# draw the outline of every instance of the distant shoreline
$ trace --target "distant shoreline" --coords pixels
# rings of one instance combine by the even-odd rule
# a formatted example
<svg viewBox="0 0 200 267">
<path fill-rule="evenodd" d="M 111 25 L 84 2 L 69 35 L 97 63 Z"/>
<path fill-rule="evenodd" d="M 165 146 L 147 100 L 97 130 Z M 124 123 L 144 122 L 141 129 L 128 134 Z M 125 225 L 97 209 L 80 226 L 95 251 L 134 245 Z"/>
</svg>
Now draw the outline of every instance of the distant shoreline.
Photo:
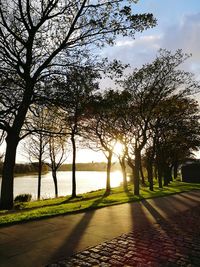
<svg viewBox="0 0 200 267">
<path fill-rule="evenodd" d="M 16 166 L 14 176 L 16 178 L 30 176 L 34 175 L 38 175 L 37 168 L 37 164 L 31 165 L 33 164 L 27 163 L 23 163 L 25 164 L 16 164 Z M 106 172 L 107 170 L 107 163 L 105 162 L 92 162 L 88 163 L 76 163 L 76 171 L 83 171 L 88 172 L 86 171 Z M 69 164 L 64 164 L 58 169 L 58 173 L 60 171 L 72 171 L 72 164 L 68 163 Z M 112 163 L 111 171 L 121 171 L 121 167 L 119 163 L 117 162 L 113 162 L 115 163 Z M 43 175 L 49 172 L 51 172 L 51 169 L 45 164 L 43 169 L 42 174 Z M 2 172 L 2 165 L 0 169 L 1 174 Z M 127 171 L 130 171 L 129 167 L 127 167 Z M 0 177 L 2 176 L 0 173 Z"/>
<path fill-rule="evenodd" d="M 106 171 L 107 169 L 107 163 L 105 162 L 91 162 L 89 163 L 76 163 L 76 171 Z M 59 171 L 71 171 L 72 169 L 72 164 L 64 164 L 60 167 Z M 115 163 L 112 163 L 111 171 L 114 171 L 121 170 L 121 167 L 119 163 L 117 162 L 113 162 Z"/>
</svg>

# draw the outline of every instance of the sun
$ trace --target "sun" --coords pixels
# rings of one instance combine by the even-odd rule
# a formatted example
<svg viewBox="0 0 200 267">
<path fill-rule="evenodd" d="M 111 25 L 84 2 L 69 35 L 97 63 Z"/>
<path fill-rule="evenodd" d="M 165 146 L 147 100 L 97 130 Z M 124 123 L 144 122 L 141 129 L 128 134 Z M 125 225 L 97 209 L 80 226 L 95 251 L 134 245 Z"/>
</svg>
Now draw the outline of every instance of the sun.
<svg viewBox="0 0 200 267">
<path fill-rule="evenodd" d="M 114 148 L 113 152 L 117 155 L 122 155 L 123 153 L 123 144 L 122 143 L 118 141 L 115 145 Z"/>
</svg>

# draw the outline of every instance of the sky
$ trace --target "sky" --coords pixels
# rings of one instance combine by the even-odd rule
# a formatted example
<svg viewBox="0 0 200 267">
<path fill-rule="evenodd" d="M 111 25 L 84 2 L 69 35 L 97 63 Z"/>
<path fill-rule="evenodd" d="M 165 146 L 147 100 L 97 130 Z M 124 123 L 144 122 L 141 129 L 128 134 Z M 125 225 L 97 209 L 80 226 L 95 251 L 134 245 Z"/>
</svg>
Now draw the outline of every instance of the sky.
<svg viewBox="0 0 200 267">
<path fill-rule="evenodd" d="M 133 67 L 141 67 L 143 64 L 151 62 L 154 58 L 159 48 L 163 48 L 174 51 L 180 48 L 187 53 L 192 54 L 191 58 L 187 60 L 183 67 L 186 70 L 194 73 L 196 78 L 200 80 L 200 0 L 139 0 L 137 4 L 133 4 L 133 13 L 152 13 L 157 20 L 157 26 L 141 33 L 137 33 L 134 39 L 119 37 L 113 47 L 107 47 L 101 50 L 101 55 L 110 59 L 116 59 L 120 60 L 124 63 L 129 63 Z M 80 150 L 77 154 L 77 162 L 105 161 L 105 157 L 101 154 L 93 152 L 89 152 L 88 150 Z M 21 156 L 19 152 L 18 161 Z M 200 98 L 197 94 L 196 98 Z M 67 161 L 71 161 L 69 157 Z"/>
<path fill-rule="evenodd" d="M 195 73 L 197 78 L 200 78 L 200 51 L 199 47 L 200 41 L 200 0 L 140 0 L 138 3 L 133 5 L 133 9 L 134 13 L 152 13 L 157 20 L 157 26 L 151 29 L 149 29 L 141 33 L 137 33 L 134 40 L 129 38 L 119 38 L 114 46 L 106 49 L 102 51 L 102 55 L 112 59 L 116 58 L 125 63 L 129 63 L 134 67 L 140 67 L 145 63 L 151 62 L 154 58 L 159 48 L 163 48 L 174 51 L 180 48 L 187 53 L 192 53 L 192 57 L 188 61 L 184 67 L 189 71 Z"/>
<path fill-rule="evenodd" d="M 144 64 L 152 61 L 157 53 L 159 48 L 164 48 L 173 51 L 181 48 L 186 53 L 192 54 L 192 57 L 187 60 L 183 67 L 186 71 L 194 72 L 196 79 L 200 79 L 200 0 L 140 0 L 138 3 L 133 5 L 133 9 L 134 13 L 152 13 L 157 20 L 157 26 L 151 29 L 149 29 L 141 33 L 137 33 L 134 40 L 129 38 L 118 38 L 115 45 L 112 47 L 107 48 L 101 51 L 102 56 L 107 57 L 110 59 L 116 59 L 120 60 L 124 63 L 129 63 L 134 67 L 140 67 Z M 77 158 L 77 162 L 84 161 L 82 162 L 95 161 L 105 161 L 105 157 L 97 153 L 91 152 L 90 153 L 86 150 L 79 150 Z M 199 95 L 196 95 L 196 99 L 200 97 Z M 200 156 L 200 152 L 199 154 L 196 156 Z"/>
</svg>

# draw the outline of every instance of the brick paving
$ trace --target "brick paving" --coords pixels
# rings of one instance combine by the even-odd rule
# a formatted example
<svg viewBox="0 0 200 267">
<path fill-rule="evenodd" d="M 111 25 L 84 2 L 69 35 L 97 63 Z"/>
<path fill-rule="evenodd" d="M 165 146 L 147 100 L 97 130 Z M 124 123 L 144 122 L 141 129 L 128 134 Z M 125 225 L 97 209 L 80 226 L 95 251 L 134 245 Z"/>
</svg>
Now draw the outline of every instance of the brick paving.
<svg viewBox="0 0 200 267">
<path fill-rule="evenodd" d="M 200 206 L 199 206 L 165 219 L 156 213 L 158 218 L 157 223 L 149 224 L 143 230 L 139 225 L 131 232 L 127 234 L 124 234 L 107 242 L 105 242 L 76 254 L 64 260 L 48 265 L 48 267 L 68 267 L 72 266 L 79 267 L 100 266 L 105 267 L 116 266 L 157 267 L 176 267 L 174 266 L 200 267 Z"/>
</svg>

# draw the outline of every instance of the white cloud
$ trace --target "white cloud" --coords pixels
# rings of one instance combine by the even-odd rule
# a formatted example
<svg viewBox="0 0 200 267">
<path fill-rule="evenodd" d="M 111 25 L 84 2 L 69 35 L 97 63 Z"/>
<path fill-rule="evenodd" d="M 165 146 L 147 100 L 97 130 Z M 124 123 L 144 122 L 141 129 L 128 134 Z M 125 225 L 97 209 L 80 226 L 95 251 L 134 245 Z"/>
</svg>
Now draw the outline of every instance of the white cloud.
<svg viewBox="0 0 200 267">
<path fill-rule="evenodd" d="M 105 56 L 112 60 L 116 58 L 116 59 L 120 60 L 124 63 L 128 63 L 132 65 L 134 67 L 140 67 L 145 63 L 152 61 L 153 58 L 157 51 L 160 47 L 160 41 L 162 37 L 159 35 L 154 34 L 156 35 L 151 35 L 139 36 L 134 39 L 126 38 L 117 40 L 116 44 L 112 47 L 110 47 L 105 50 L 104 51 L 103 56 Z"/>
<path fill-rule="evenodd" d="M 131 40 L 123 40 L 123 39 L 116 42 L 116 45 L 113 47 L 133 47 L 131 48 L 139 46 L 144 45 L 146 46 L 147 44 L 151 46 L 156 46 L 157 48 L 157 43 L 161 38 L 161 36 L 159 35 L 148 35 L 146 36 L 142 36 L 137 39 Z"/>
<path fill-rule="evenodd" d="M 200 51 L 199 47 L 200 41 L 200 13 L 195 13 L 197 14 L 191 14 L 183 16 L 183 17 L 179 24 L 178 25 L 174 25 L 167 28 L 164 33 L 163 38 L 161 43 L 162 47 L 173 50 L 180 48 L 185 52 L 188 53 L 192 53 L 192 61 L 196 63 L 196 64 L 200 64 Z M 191 61 L 191 65 L 192 67 L 192 63 Z"/>
<path fill-rule="evenodd" d="M 120 60 L 124 63 L 130 63 L 134 67 L 140 67 L 144 64 L 152 61 L 155 57 L 159 48 L 164 48 L 169 50 L 174 51 L 180 48 L 187 53 L 192 54 L 192 58 L 188 59 L 184 66 L 186 70 L 193 72 L 197 75 L 200 69 L 200 50 L 199 46 L 200 42 L 200 13 L 193 14 L 184 15 L 180 18 L 178 23 L 169 25 L 164 29 L 159 28 L 159 25 L 152 30 L 150 35 L 148 31 L 144 33 L 140 34 L 136 34 L 135 39 L 128 38 L 124 38 L 118 39 L 115 45 L 104 50 L 103 55 L 111 59 L 115 58 Z"/>
</svg>

